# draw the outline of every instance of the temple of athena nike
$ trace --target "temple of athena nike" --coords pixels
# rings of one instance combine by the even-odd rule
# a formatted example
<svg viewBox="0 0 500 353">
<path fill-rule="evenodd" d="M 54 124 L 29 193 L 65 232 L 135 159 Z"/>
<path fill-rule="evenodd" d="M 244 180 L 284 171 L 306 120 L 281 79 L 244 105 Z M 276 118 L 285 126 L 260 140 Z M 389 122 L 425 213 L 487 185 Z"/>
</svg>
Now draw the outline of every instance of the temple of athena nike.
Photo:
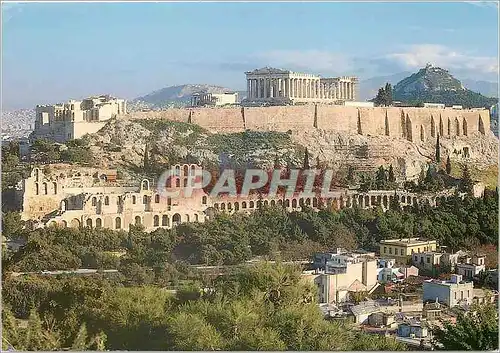
<svg viewBox="0 0 500 353">
<path fill-rule="evenodd" d="M 355 101 L 358 78 L 349 76 L 330 78 L 323 78 L 318 75 L 307 74 L 266 67 L 245 73 L 247 78 L 247 101 L 252 102 L 278 102 L 280 101 L 294 103 L 340 103 L 344 101 Z"/>
</svg>

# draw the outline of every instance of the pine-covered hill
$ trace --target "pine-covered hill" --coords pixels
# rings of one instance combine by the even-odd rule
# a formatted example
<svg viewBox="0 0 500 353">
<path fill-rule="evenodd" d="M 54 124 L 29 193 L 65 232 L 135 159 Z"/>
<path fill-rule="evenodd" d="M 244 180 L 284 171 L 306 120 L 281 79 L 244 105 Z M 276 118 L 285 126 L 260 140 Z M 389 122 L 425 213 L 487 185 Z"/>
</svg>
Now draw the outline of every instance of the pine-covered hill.
<svg viewBox="0 0 500 353">
<path fill-rule="evenodd" d="M 402 80 L 393 88 L 393 100 L 412 105 L 418 105 L 424 103 L 441 103 L 448 106 L 457 105 L 461 105 L 465 108 L 489 108 L 498 102 L 498 98 L 490 98 L 469 90 L 464 87 L 460 81 L 452 76 L 447 70 L 429 65 L 421 69 L 417 72 Z"/>
</svg>

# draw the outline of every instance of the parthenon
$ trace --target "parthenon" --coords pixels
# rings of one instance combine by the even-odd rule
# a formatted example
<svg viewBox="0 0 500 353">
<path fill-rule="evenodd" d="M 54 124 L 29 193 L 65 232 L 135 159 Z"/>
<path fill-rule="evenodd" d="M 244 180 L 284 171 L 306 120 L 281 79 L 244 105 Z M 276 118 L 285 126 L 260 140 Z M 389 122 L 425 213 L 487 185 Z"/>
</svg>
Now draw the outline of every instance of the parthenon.
<svg viewBox="0 0 500 353">
<path fill-rule="evenodd" d="M 332 78 L 323 78 L 317 75 L 295 72 L 273 68 L 266 67 L 245 73 L 247 78 L 247 101 L 286 101 L 307 103 L 310 102 L 331 102 L 354 101 L 356 97 L 356 90 L 358 81 L 357 77 L 347 76 Z"/>
</svg>

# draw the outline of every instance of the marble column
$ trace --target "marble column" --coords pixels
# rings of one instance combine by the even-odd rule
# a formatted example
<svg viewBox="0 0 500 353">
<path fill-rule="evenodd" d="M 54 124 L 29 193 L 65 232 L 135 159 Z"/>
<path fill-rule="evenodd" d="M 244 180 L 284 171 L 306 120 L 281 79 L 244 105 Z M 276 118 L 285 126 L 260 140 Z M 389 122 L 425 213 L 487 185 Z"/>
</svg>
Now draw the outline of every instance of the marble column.
<svg viewBox="0 0 500 353">
<path fill-rule="evenodd" d="M 251 88 L 250 81 L 251 80 L 247 79 L 247 99 L 250 99 L 251 97 Z"/>
</svg>

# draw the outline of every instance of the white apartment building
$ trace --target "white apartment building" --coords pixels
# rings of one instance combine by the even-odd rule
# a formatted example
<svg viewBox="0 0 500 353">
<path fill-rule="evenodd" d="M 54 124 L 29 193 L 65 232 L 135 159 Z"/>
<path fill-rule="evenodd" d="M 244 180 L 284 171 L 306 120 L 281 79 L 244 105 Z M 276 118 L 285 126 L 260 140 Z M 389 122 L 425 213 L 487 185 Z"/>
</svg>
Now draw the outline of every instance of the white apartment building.
<svg viewBox="0 0 500 353">
<path fill-rule="evenodd" d="M 192 95 L 191 104 L 192 107 L 211 106 L 217 106 L 232 105 L 237 104 L 238 100 L 238 93 L 234 92 L 228 92 L 219 94 L 213 93 L 195 93 Z"/>
<path fill-rule="evenodd" d="M 80 101 L 76 100 L 69 100 L 69 102 L 52 105 L 36 105 L 36 114 L 35 127 L 31 139 L 46 138 L 62 143 L 69 140 L 80 138 L 86 134 L 94 133 L 101 129 L 109 119 L 127 113 L 126 102 L 124 99 L 119 99 L 106 95 L 88 97 Z"/>
<path fill-rule="evenodd" d="M 451 281 L 443 281 L 435 280 L 425 281 L 423 284 L 423 299 L 424 303 L 430 301 L 437 301 L 442 304 L 446 304 L 449 308 L 459 305 L 471 305 L 474 297 L 473 283 L 463 281 L 461 275 L 452 275 Z"/>
</svg>

